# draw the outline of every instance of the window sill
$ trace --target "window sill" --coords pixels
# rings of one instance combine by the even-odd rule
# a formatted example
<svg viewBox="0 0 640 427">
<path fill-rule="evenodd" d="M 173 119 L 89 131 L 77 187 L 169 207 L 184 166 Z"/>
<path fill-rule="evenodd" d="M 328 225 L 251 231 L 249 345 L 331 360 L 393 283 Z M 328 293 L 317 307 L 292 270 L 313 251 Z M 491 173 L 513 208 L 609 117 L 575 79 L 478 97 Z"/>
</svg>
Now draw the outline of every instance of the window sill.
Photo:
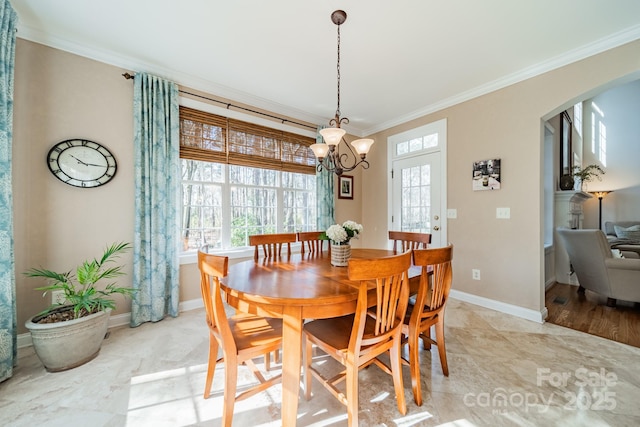
<svg viewBox="0 0 640 427">
<path fill-rule="evenodd" d="M 249 258 L 253 256 L 254 252 L 254 248 L 240 248 L 242 249 L 222 250 L 212 251 L 212 254 L 218 255 L 227 256 L 231 259 Z M 197 264 L 197 251 L 193 250 L 195 251 L 182 252 L 179 257 L 179 265 L 192 264 Z"/>
<path fill-rule="evenodd" d="M 245 258 L 253 258 L 254 254 L 254 247 L 246 247 L 244 248 L 231 249 L 223 250 L 224 249 L 212 251 L 211 253 L 217 255 L 228 256 L 230 260 Z M 194 251 L 182 252 L 179 256 L 179 265 L 193 264 L 197 264 L 197 250 L 192 250 Z M 300 252 L 300 243 L 291 243 L 291 254 Z M 286 252 L 286 247 L 282 250 Z"/>
</svg>

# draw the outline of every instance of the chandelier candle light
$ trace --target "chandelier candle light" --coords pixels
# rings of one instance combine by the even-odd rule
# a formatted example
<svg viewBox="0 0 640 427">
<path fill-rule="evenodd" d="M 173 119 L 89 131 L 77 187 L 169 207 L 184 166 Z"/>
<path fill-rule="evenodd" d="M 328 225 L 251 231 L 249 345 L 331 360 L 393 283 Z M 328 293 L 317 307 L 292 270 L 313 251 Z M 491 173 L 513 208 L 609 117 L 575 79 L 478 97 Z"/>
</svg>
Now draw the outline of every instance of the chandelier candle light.
<svg viewBox="0 0 640 427">
<path fill-rule="evenodd" d="M 359 164 L 365 169 L 369 169 L 369 164 L 366 160 L 366 156 L 374 142 L 374 139 L 358 139 L 351 142 L 356 152 L 360 156 L 360 160 L 358 160 L 352 148 L 345 142 L 346 147 L 350 150 L 353 157 L 350 163 L 346 163 L 349 157 L 346 153 L 339 153 L 339 143 L 344 140 L 345 130 L 340 127 L 343 123 L 348 124 L 350 120 L 346 117 L 340 118 L 340 25 L 346 21 L 347 13 L 341 10 L 335 10 L 331 16 L 331 20 L 337 27 L 337 106 L 335 117 L 328 122 L 332 127 L 325 128 L 319 131 L 326 143 L 317 143 L 310 146 L 314 153 L 318 161 L 317 170 L 325 169 L 339 176 L 344 172 L 353 171 Z"/>
</svg>

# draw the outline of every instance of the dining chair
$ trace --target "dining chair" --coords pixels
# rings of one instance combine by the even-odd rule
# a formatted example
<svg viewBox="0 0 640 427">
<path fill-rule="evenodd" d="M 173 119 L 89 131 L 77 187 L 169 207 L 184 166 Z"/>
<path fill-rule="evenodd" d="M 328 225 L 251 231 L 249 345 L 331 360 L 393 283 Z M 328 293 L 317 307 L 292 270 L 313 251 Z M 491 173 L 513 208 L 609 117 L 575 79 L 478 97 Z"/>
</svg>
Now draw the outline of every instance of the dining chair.
<svg viewBox="0 0 640 427">
<path fill-rule="evenodd" d="M 320 381 L 347 409 L 349 426 L 358 426 L 358 373 L 360 369 L 374 364 L 392 376 L 398 408 L 401 414 L 406 414 L 406 404 L 402 379 L 401 365 L 402 327 L 407 307 L 409 290 L 408 273 L 411 263 L 411 252 L 377 259 L 350 259 L 348 267 L 348 280 L 359 281 L 357 304 L 355 314 L 334 318 L 314 320 L 304 324 L 305 351 L 304 356 L 304 374 L 305 396 L 307 400 L 311 398 L 311 388 L 312 376 Z M 313 349 L 314 345 L 346 367 L 342 372 L 331 378 L 325 377 L 317 366 L 313 365 Z M 374 292 L 377 303 L 368 309 L 369 286 L 375 286 Z M 389 366 L 377 357 L 388 352 L 389 356 Z M 344 380 L 346 392 L 340 390 L 335 386 Z"/>
<path fill-rule="evenodd" d="M 222 299 L 219 279 L 227 275 L 229 258 L 206 253 L 202 248 L 198 252 L 198 264 L 201 275 L 201 292 L 205 308 L 206 318 L 210 333 L 209 359 L 204 394 L 205 399 L 209 398 L 216 366 L 219 361 L 224 363 L 225 380 L 222 419 L 222 426 L 231 426 L 235 402 L 245 399 L 268 388 L 281 381 L 281 374 L 266 379 L 252 359 L 262 356 L 268 358 L 270 352 L 280 348 L 282 341 L 282 321 L 243 313 L 239 313 L 231 317 L 227 317 Z M 237 385 L 238 366 L 243 364 L 248 367 L 260 382 L 236 395 Z M 218 358 L 218 348 L 222 348 L 222 357 Z"/>
<path fill-rule="evenodd" d="M 431 242 L 431 234 L 427 233 L 408 232 L 396 231 L 389 231 L 389 240 L 393 240 L 393 248 L 394 254 L 405 252 L 408 250 L 421 249 L 426 249 Z"/>
<path fill-rule="evenodd" d="M 324 243 L 327 242 L 328 254 L 331 250 L 330 240 L 321 238 L 325 232 L 319 231 L 312 231 L 310 232 L 297 232 L 297 239 L 301 244 L 301 254 L 303 254 L 307 251 L 312 254 L 324 252 Z"/>
<path fill-rule="evenodd" d="M 444 331 L 444 313 L 452 281 L 452 268 L 453 244 L 443 248 L 413 250 L 413 264 L 422 268 L 419 288 L 414 304 L 409 304 L 403 327 L 403 334 L 409 346 L 409 361 L 414 399 L 415 403 L 420 407 L 422 403 L 418 341 L 422 337 L 424 349 L 429 350 L 432 344 L 437 345 L 443 373 L 445 377 L 449 375 L 446 353 Z M 431 339 L 430 328 L 435 325 L 436 340 Z"/>
<path fill-rule="evenodd" d="M 295 243 L 297 238 L 296 233 L 274 233 L 276 234 L 271 234 L 249 235 L 249 245 L 255 247 L 254 254 L 254 260 L 258 261 L 260 250 L 262 248 L 262 254 L 264 258 L 271 258 L 280 257 L 283 245 L 287 245 L 287 256 L 291 256 L 291 243 Z"/>
</svg>

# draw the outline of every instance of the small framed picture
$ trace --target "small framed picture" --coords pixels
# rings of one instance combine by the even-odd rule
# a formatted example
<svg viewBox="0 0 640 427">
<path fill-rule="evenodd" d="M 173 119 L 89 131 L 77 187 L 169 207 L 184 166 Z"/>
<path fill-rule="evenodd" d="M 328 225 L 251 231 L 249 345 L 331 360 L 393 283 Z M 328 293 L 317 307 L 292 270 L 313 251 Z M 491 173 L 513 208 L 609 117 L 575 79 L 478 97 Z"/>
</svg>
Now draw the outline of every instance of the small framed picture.
<svg viewBox="0 0 640 427">
<path fill-rule="evenodd" d="M 338 197 L 341 199 L 353 199 L 353 176 L 341 175 L 338 182 Z"/>
<path fill-rule="evenodd" d="M 489 190 L 499 190 L 501 187 L 501 159 L 490 159 L 475 162 L 473 163 L 472 182 L 472 188 L 474 191 Z"/>
</svg>

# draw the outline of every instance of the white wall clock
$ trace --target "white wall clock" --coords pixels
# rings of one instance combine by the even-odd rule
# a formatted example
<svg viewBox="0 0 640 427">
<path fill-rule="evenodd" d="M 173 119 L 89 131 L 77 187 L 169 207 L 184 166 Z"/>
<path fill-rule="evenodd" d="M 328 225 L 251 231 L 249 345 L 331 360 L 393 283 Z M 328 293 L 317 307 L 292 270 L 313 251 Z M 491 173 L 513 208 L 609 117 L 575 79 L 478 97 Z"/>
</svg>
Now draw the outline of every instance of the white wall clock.
<svg viewBox="0 0 640 427">
<path fill-rule="evenodd" d="M 81 139 L 70 139 L 58 143 L 51 148 L 47 156 L 47 163 L 50 170 L 56 177 L 67 184 L 77 187 L 89 188 L 104 185 L 114 177 L 117 169 L 117 164 L 113 155 L 107 148 L 100 144 L 92 141 Z"/>
</svg>

